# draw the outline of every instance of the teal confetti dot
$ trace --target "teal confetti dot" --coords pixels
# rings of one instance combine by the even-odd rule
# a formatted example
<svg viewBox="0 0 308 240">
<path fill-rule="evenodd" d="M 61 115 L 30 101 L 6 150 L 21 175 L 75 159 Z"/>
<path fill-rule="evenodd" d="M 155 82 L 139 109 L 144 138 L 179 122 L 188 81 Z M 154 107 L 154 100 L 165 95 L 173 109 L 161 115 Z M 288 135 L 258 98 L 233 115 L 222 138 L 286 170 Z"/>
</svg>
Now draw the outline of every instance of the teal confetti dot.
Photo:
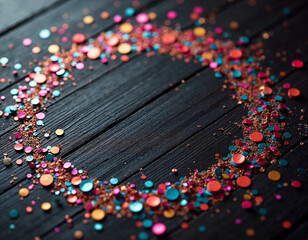
<svg viewBox="0 0 308 240">
<path fill-rule="evenodd" d="M 167 199 L 172 201 L 177 199 L 179 196 L 179 191 L 177 189 L 173 188 L 169 188 L 165 193 L 165 195 Z"/>
<path fill-rule="evenodd" d="M 15 219 L 19 217 L 19 213 L 18 210 L 14 209 L 12 209 L 9 213 L 10 218 Z"/>
<path fill-rule="evenodd" d="M 284 137 L 288 139 L 292 137 L 292 134 L 288 132 L 285 132 L 283 135 Z"/>
<path fill-rule="evenodd" d="M 136 213 L 140 212 L 143 208 L 143 204 L 140 202 L 131 202 L 129 205 L 129 210 L 134 213 Z"/>
<path fill-rule="evenodd" d="M 145 232 L 141 232 L 138 234 L 138 238 L 141 240 L 145 240 L 149 239 L 149 237 L 148 233 Z"/>
<path fill-rule="evenodd" d="M 248 100 L 248 96 L 244 95 L 242 95 L 241 98 L 242 101 L 244 101 Z"/>
<path fill-rule="evenodd" d="M 97 223 L 94 225 L 94 229 L 97 231 L 102 231 L 103 229 L 103 224 L 99 223 Z"/>
<path fill-rule="evenodd" d="M 136 13 L 135 12 L 134 8 L 128 7 L 130 8 L 125 9 L 125 14 L 128 16 L 132 16 Z"/>
<path fill-rule="evenodd" d="M 297 170 L 298 174 L 303 175 L 307 174 L 306 173 L 306 170 L 303 168 L 298 168 Z"/>
<path fill-rule="evenodd" d="M 145 219 L 143 222 L 144 229 L 145 228 L 151 228 L 153 224 L 153 221 L 150 219 Z"/>
<path fill-rule="evenodd" d="M 7 64 L 9 60 L 7 59 L 9 58 L 3 57 L 0 59 L 0 63 L 3 64 Z"/>
<path fill-rule="evenodd" d="M 198 230 L 200 231 L 198 232 L 205 232 L 206 231 L 206 227 L 204 226 L 199 226 Z"/>
<path fill-rule="evenodd" d="M 118 184 L 119 180 L 116 178 L 111 178 L 110 181 L 111 184 L 114 185 Z"/>
<path fill-rule="evenodd" d="M 235 78 L 239 78 L 243 75 L 242 74 L 240 71 L 236 70 L 233 70 L 235 71 L 232 71 L 232 76 Z"/>
<path fill-rule="evenodd" d="M 145 187 L 150 188 L 152 188 L 154 184 L 152 181 L 149 180 L 145 182 Z"/>
<path fill-rule="evenodd" d="M 35 99 L 37 98 L 33 99 L 32 98 L 31 103 L 33 105 L 38 105 L 40 103 L 39 99 Z"/>
<path fill-rule="evenodd" d="M 45 39 L 49 38 L 51 34 L 49 30 L 48 29 L 44 29 L 40 31 L 39 34 L 40 38 Z"/>
<path fill-rule="evenodd" d="M 10 224 L 9 227 L 10 230 L 13 230 L 17 227 L 13 224 Z"/>
<path fill-rule="evenodd" d="M 56 97 L 60 96 L 61 92 L 58 90 L 54 90 L 52 93 L 52 95 Z"/>
<path fill-rule="evenodd" d="M 279 165 L 284 166 L 282 167 L 286 167 L 288 165 L 288 161 L 284 159 L 280 159 L 282 160 L 279 160 Z"/>
<path fill-rule="evenodd" d="M 18 89 L 14 88 L 10 90 L 10 94 L 13 95 L 19 94 L 18 93 Z"/>
<path fill-rule="evenodd" d="M 23 66 L 19 63 L 16 63 L 14 66 L 15 71 L 16 70 L 20 70 L 22 67 Z"/>
<path fill-rule="evenodd" d="M 79 187 L 81 191 L 86 192 L 90 192 L 93 188 L 93 182 L 89 180 L 84 180 L 80 183 Z"/>
</svg>

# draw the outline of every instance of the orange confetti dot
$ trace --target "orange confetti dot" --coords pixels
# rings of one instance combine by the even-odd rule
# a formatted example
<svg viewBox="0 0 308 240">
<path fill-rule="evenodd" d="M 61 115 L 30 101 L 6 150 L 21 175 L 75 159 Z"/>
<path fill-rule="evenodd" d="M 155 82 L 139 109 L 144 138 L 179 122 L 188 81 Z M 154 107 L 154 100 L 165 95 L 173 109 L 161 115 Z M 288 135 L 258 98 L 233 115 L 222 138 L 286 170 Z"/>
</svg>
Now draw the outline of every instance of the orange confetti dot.
<svg viewBox="0 0 308 240">
<path fill-rule="evenodd" d="M 230 51 L 229 56 L 234 59 L 237 59 L 242 57 L 242 53 L 241 50 L 235 49 L 234 49 Z"/>
<path fill-rule="evenodd" d="M 27 206 L 26 209 L 27 214 L 28 213 L 32 213 L 33 209 L 31 206 Z"/>
<path fill-rule="evenodd" d="M 172 33 L 166 33 L 162 35 L 162 42 L 166 44 L 171 44 L 175 42 L 176 38 L 174 34 Z"/>
<path fill-rule="evenodd" d="M 207 184 L 207 190 L 212 193 L 213 193 L 217 192 L 221 190 L 221 183 L 215 180 L 211 181 Z"/>
<path fill-rule="evenodd" d="M 52 175 L 50 174 L 43 174 L 40 178 L 39 182 L 40 182 L 41 185 L 46 187 L 51 185 L 54 181 L 54 179 Z"/>
<path fill-rule="evenodd" d="M 288 91 L 288 96 L 291 98 L 295 98 L 299 96 L 300 95 L 300 91 L 298 89 L 294 88 L 290 88 Z"/>
<path fill-rule="evenodd" d="M 254 132 L 250 134 L 250 137 L 251 141 L 258 142 L 262 141 L 263 139 L 263 134 L 259 132 Z"/>
<path fill-rule="evenodd" d="M 76 186 L 80 184 L 82 180 L 80 177 L 76 176 L 77 177 L 73 177 L 71 181 L 72 185 L 75 185 Z"/>
<path fill-rule="evenodd" d="M 200 209 L 203 211 L 207 211 L 209 209 L 209 205 L 205 203 L 204 203 L 200 205 Z"/>
<path fill-rule="evenodd" d="M 154 195 L 153 196 L 149 196 L 146 200 L 147 205 L 151 207 L 156 207 L 160 205 L 161 201 L 159 197 Z"/>
<path fill-rule="evenodd" d="M 244 155 L 240 154 L 236 154 L 232 156 L 232 162 L 238 165 L 239 165 L 245 162 L 246 159 Z"/>
<path fill-rule="evenodd" d="M 95 59 L 99 58 L 100 54 L 101 54 L 101 50 L 99 48 L 95 47 L 91 49 L 90 49 L 87 54 L 87 57 L 90 59 Z"/>
<path fill-rule="evenodd" d="M 110 37 L 107 41 L 107 45 L 112 46 L 116 46 L 119 42 L 120 39 L 119 39 L 118 35 L 114 34 L 114 35 Z"/>
<path fill-rule="evenodd" d="M 249 177 L 245 176 L 241 176 L 237 178 L 236 182 L 239 187 L 245 188 L 250 186 L 251 184 L 251 179 Z"/>
</svg>

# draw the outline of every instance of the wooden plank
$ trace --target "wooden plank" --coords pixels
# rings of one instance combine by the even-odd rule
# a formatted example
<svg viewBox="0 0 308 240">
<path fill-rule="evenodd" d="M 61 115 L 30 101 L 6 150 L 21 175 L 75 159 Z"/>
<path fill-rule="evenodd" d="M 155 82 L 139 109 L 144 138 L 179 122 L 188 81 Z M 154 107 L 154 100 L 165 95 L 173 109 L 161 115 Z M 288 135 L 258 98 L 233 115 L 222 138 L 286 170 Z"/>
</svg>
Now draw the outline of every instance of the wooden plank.
<svg viewBox="0 0 308 240">
<path fill-rule="evenodd" d="M 65 145 L 63 155 L 65 156 L 75 148 L 79 148 L 81 139 L 82 143 L 87 141 L 98 132 L 103 131 L 111 126 L 116 121 L 133 113 L 133 111 L 152 101 L 166 91 L 170 91 L 169 83 L 165 79 L 172 79 L 172 83 L 179 84 L 182 79 L 190 76 L 202 67 L 191 63 L 187 65 L 180 61 L 173 62 L 169 60 L 169 56 L 157 56 L 153 59 L 148 59 L 144 56 L 140 56 L 138 66 L 131 62 L 118 69 L 126 73 L 132 73 L 128 77 L 119 72 L 114 72 L 108 76 L 98 77 L 92 84 L 84 84 L 80 87 L 83 92 L 76 92 L 75 98 L 87 96 L 87 90 L 93 88 L 100 92 L 92 95 L 92 100 L 98 102 L 101 101 L 107 103 L 99 109 L 106 109 L 106 105 L 112 112 L 111 115 L 116 117 L 112 119 L 105 114 L 106 110 L 100 113 L 104 118 L 100 117 L 95 128 L 92 129 L 93 132 L 87 130 L 87 127 L 81 127 L 82 132 L 75 128 L 73 135 L 78 134 L 79 137 L 69 143 L 71 145 Z M 53 118 L 46 117 L 46 125 L 51 124 L 50 130 L 55 130 L 59 126 L 73 126 L 67 123 L 72 119 L 65 117 L 64 112 L 67 112 L 70 107 L 69 102 L 72 100 L 63 96 L 59 104 L 55 108 L 51 108 L 48 115 L 60 116 L 62 120 L 55 122 Z M 95 112 L 89 110 L 88 106 L 96 106 L 95 104 L 90 103 L 91 99 L 89 97 L 87 105 L 82 99 L 83 107 L 79 109 L 80 114 L 76 114 L 77 118 L 75 120 L 83 118 L 89 112 L 94 115 L 98 110 Z M 24 173 L 24 169 L 13 165 L 11 173 L 18 177 Z M 121 94 L 125 94 L 129 98 L 128 92 L 132 85 L 135 85 L 132 91 L 131 95 L 138 99 L 124 100 Z M 6 139 L 13 133 L 9 132 L 3 135 L 2 140 L 3 151 L 7 151 L 6 144 Z M 191 9 L 181 6 L 175 5 L 177 11 L 186 11 L 181 15 L 188 16 L 183 14 L 186 12 L 191 12 Z M 142 63 L 148 60 L 152 62 L 149 70 L 144 68 Z M 157 8 L 166 13 L 170 9 L 168 5 L 163 5 L 166 7 L 158 6 Z M 0 189 L 8 189 L 8 183 L 3 181 L 0 185 Z M 87 75 L 82 70 L 79 74 L 85 74 L 75 77 L 83 80 Z M 159 73 L 152 75 L 150 69 L 155 72 L 160 66 L 164 66 Z M 51 145 L 59 140 L 52 139 L 44 143 Z M 21 156 L 12 151 L 8 154 L 15 158 Z M 7 171 L 3 171 L 3 178 L 8 178 Z M 116 102 L 117 106 L 109 104 L 111 100 Z M 208 77 L 208 83 L 212 82 L 212 77 Z M 71 111 L 75 111 L 76 106 L 72 106 Z M 108 101 L 104 95 L 103 93 L 108 94 Z M 95 79 L 95 75 L 91 75 L 89 78 Z M 135 69 L 143 69 L 139 73 Z M 168 71 L 173 68 L 175 73 Z M 220 89 L 217 84 L 215 91 Z M 98 74 L 97 71 L 93 71 L 93 74 Z M 85 126 L 89 123 L 84 121 Z M 123 109 L 119 112 L 117 108 Z M 257 9 L 254 14 L 258 14 Z M 104 78 L 104 82 L 99 80 Z M 97 68 L 102 65 L 96 65 Z M 148 79 L 144 80 L 147 75 Z M 213 6 L 217 5 L 213 2 Z M 237 11 L 236 7 L 233 11 Z M 282 16 L 282 13 L 277 14 Z M 96 98 L 97 95 L 101 98 Z M 275 18 L 279 18 L 277 15 Z"/>
<path fill-rule="evenodd" d="M 51 8 L 58 7 L 68 0 L 52 0 L 48 1 L 34 0 L 29 1 L 15 0 L 5 1 L 7 0 L 0 0 L 0 36 L 1 36 L 14 29 L 14 28 L 19 27 L 28 21 L 44 13 Z"/>
<path fill-rule="evenodd" d="M 93 128 L 91 134 L 87 129 L 87 127 L 83 128 L 83 133 L 79 133 L 84 138 L 74 139 L 75 143 L 71 145 L 71 148 L 65 147 L 67 153 L 76 147 L 77 141 L 79 145 L 81 140 L 83 143 L 95 135 L 98 129 L 103 129 L 111 126 L 116 120 L 126 116 L 161 94 L 170 89 L 169 82 L 179 82 L 184 78 L 189 76 L 201 68 L 199 65 L 191 63 L 187 64 L 182 61 L 170 61 L 169 56 L 162 55 L 152 59 L 148 59 L 146 55 L 142 55 L 137 63 L 133 61 L 120 66 L 125 75 L 120 72 L 113 72 L 112 74 L 106 75 L 111 70 L 107 69 L 102 73 L 98 71 L 103 65 L 99 62 L 90 62 L 96 71 L 84 71 L 76 72 L 76 81 L 79 91 L 75 91 L 74 87 L 70 85 L 64 85 L 63 88 L 66 95 L 60 97 L 57 101 L 57 105 L 52 105 L 48 110 L 48 114 L 44 124 L 50 124 L 49 130 L 55 131 L 60 125 L 72 128 L 72 118 L 66 117 L 69 111 L 74 112 L 78 105 L 71 106 L 72 101 L 71 97 L 81 100 L 83 107 L 80 108 L 76 114 L 80 120 L 89 113 L 94 114 L 99 111 L 101 115 L 104 115 L 105 121 L 100 117 L 99 122 L 95 123 L 98 128 Z M 8 152 L 7 141 L 8 137 L 12 135 L 14 131 L 14 126 L 4 131 L 1 135 L 1 144 L 0 149 L 7 152 L 11 156 L 16 159 L 22 156 L 16 152 L 10 148 Z M 10 172 L 6 171 L 3 166 L 0 171 L 7 174 L 0 176 L 4 178 L 13 173 L 17 178 L 24 174 L 24 167 L 12 166 Z M 194 7 L 186 8 L 175 3 L 174 8 L 180 12 L 184 16 L 188 16 Z M 164 17 L 171 5 L 166 2 L 152 9 L 156 11 L 160 10 Z M 115 118 L 110 118 L 110 116 L 105 114 L 106 110 L 103 111 L 99 110 L 107 107 L 115 113 L 110 113 Z M 89 106 L 92 107 L 96 106 L 99 101 L 105 103 L 95 110 L 89 110 Z M 7 188 L 11 186 L 8 182 L 0 182 L 1 193 L 3 190 L 3 185 Z M 55 144 L 56 139 L 52 138 L 44 142 L 44 144 Z M 88 96 L 92 88 L 96 91 L 85 102 L 83 99 Z M 144 62 L 151 60 L 152 63 L 146 69 L 144 66 Z M 61 116 L 61 121 L 54 122 L 54 116 Z M 132 99 L 127 102 L 130 97 L 127 93 L 131 93 L 136 100 Z M 124 100 L 125 104 L 121 100 L 125 94 L 128 99 Z M 117 106 L 111 106 L 110 103 L 117 101 Z M 152 73 L 157 69 L 161 70 L 154 75 Z M 217 1 L 213 0 L 213 6 L 217 6 Z M 9 89 L 7 89 L 4 95 L 9 95 Z M 176 74 L 170 71 L 171 68 L 176 70 Z M 94 79 L 91 84 L 87 79 Z M 88 122 L 83 123 L 88 127 Z M 183 23 L 188 19 L 184 18 Z M 63 138 L 59 142 L 62 144 Z M 70 115 L 76 120 L 75 116 Z M 223 0 L 221 4 L 226 2 Z M 142 93 L 144 97 L 139 94 Z M 159 79 L 154 81 L 155 78 Z"/>
</svg>

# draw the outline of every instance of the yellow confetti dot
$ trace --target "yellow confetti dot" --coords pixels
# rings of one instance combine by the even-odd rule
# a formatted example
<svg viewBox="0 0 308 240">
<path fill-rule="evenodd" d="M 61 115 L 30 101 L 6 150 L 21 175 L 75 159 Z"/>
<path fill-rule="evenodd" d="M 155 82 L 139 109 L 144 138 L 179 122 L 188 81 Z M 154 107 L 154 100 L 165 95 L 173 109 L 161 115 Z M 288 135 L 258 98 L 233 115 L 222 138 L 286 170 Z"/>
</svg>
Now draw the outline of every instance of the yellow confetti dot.
<svg viewBox="0 0 308 240">
<path fill-rule="evenodd" d="M 45 202 L 41 204 L 41 209 L 45 211 L 47 211 L 51 209 L 51 204 L 49 202 Z"/>
<path fill-rule="evenodd" d="M 94 18 L 91 16 L 85 16 L 83 19 L 84 23 L 87 24 L 92 24 L 94 22 Z"/>
<path fill-rule="evenodd" d="M 175 211 L 172 209 L 167 209 L 169 210 L 165 210 L 163 213 L 164 217 L 167 218 L 173 218 L 175 215 Z"/>
<path fill-rule="evenodd" d="M 58 45 L 54 44 L 53 44 L 48 47 L 48 51 L 51 53 L 57 53 L 59 50 L 60 49 Z"/>
<path fill-rule="evenodd" d="M 29 194 L 29 190 L 26 188 L 21 188 L 19 191 L 20 198 L 21 197 L 27 197 Z"/>
<path fill-rule="evenodd" d="M 120 25 L 120 31 L 124 33 L 128 33 L 132 32 L 133 28 L 132 24 L 128 23 L 124 23 Z"/>
<path fill-rule="evenodd" d="M 213 56 L 212 54 L 208 52 L 204 52 L 202 55 L 202 57 L 208 60 L 212 60 Z"/>
<path fill-rule="evenodd" d="M 281 174 L 277 171 L 273 170 L 274 171 L 270 171 L 268 174 L 268 178 L 273 181 L 279 181 L 281 178 Z"/>
<path fill-rule="evenodd" d="M 62 129 L 57 129 L 55 132 L 57 136 L 62 136 L 64 134 L 64 130 Z"/>
<path fill-rule="evenodd" d="M 126 54 L 130 53 L 131 49 L 131 46 L 127 43 L 123 43 L 119 45 L 118 48 L 118 52 L 122 54 Z"/>
<path fill-rule="evenodd" d="M 193 31 L 196 36 L 199 37 L 204 36 L 206 34 L 206 30 L 202 27 L 196 27 Z"/>
<path fill-rule="evenodd" d="M 105 215 L 105 212 L 101 209 L 96 209 L 92 211 L 91 216 L 93 220 L 98 221 L 102 221 L 100 220 L 104 219 Z"/>
</svg>

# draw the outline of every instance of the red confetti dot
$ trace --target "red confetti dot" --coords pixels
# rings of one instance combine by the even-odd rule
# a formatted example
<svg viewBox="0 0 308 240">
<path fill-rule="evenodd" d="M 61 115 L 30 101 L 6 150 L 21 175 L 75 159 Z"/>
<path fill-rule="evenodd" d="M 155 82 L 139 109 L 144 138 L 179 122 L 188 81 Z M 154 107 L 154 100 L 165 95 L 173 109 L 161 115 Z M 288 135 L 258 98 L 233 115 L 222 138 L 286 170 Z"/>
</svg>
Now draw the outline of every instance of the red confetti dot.
<svg viewBox="0 0 308 240">
<path fill-rule="evenodd" d="M 239 187 L 245 188 L 250 186 L 251 184 L 251 179 L 249 177 L 245 176 L 241 176 L 237 178 L 236 182 Z"/>
<path fill-rule="evenodd" d="M 291 186 L 292 184 L 292 187 L 296 188 L 300 188 L 301 186 L 301 182 L 297 180 L 293 180 L 295 181 L 292 181 Z"/>
<path fill-rule="evenodd" d="M 250 209 L 252 207 L 252 203 L 250 201 L 244 200 L 246 201 L 243 201 L 241 205 L 242 205 L 242 208 L 246 209 Z"/>
<path fill-rule="evenodd" d="M 73 35 L 72 39 L 74 42 L 80 44 L 78 43 L 82 43 L 86 40 L 85 35 L 84 35 L 80 33 L 75 33 L 77 34 Z"/>
<path fill-rule="evenodd" d="M 302 68 L 303 66 L 303 62 L 301 60 L 297 59 L 296 59 L 292 61 L 292 66 L 295 68 Z"/>
<path fill-rule="evenodd" d="M 250 137 L 251 141 L 257 142 L 261 142 L 263 139 L 263 134 L 259 132 L 254 132 L 250 134 Z"/>
<path fill-rule="evenodd" d="M 282 223 L 282 227 L 285 229 L 288 229 L 292 227 L 292 223 L 289 221 L 285 221 Z"/>
</svg>

